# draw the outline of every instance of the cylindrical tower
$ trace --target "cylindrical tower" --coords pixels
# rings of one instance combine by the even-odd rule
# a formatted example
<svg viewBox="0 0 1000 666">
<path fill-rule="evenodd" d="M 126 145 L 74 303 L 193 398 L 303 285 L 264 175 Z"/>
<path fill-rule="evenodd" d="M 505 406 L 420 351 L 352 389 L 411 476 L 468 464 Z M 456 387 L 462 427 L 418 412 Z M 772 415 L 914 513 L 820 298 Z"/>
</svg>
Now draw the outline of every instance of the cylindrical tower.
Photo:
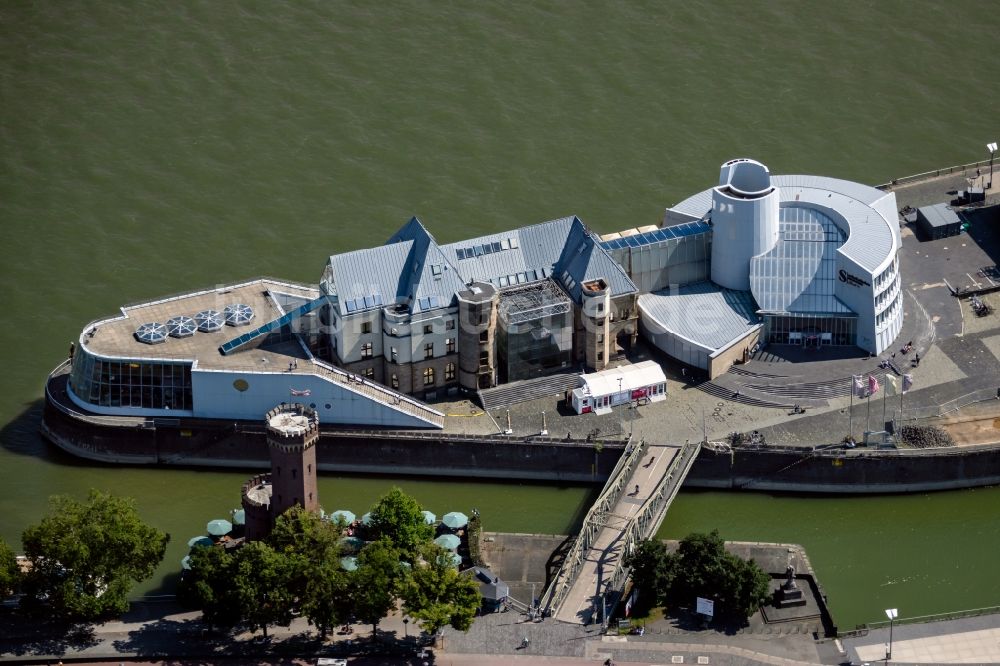
<svg viewBox="0 0 1000 666">
<path fill-rule="evenodd" d="M 582 297 L 582 308 L 581 317 L 584 330 L 586 363 L 588 367 L 596 371 L 606 369 L 609 360 L 610 338 L 609 331 L 610 291 L 606 279 L 599 278 L 581 283 Z"/>
<path fill-rule="evenodd" d="M 241 502 L 245 517 L 245 540 L 250 541 L 265 539 L 273 527 L 270 509 L 270 504 L 272 488 L 269 474 L 261 474 L 253 477 L 243 484 L 241 496 Z"/>
<path fill-rule="evenodd" d="M 484 282 L 474 282 L 458 293 L 459 315 L 458 349 L 459 355 L 459 381 L 462 388 L 472 391 L 495 386 L 496 382 L 495 334 L 499 296 L 498 290 L 491 284 Z"/>
<path fill-rule="evenodd" d="M 713 282 L 725 288 L 746 291 L 750 289 L 750 259 L 775 247 L 779 234 L 779 192 L 771 184 L 769 172 L 765 165 L 751 159 L 738 159 L 722 164 L 719 186 L 713 189 L 713 202 L 711 218 L 713 226 L 711 276 Z"/>
<path fill-rule="evenodd" d="M 271 478 L 272 490 L 270 500 L 272 518 L 276 518 L 295 505 L 299 505 L 309 511 L 315 511 L 319 508 L 316 474 L 316 444 L 319 438 L 319 420 L 315 410 L 300 404 L 282 404 L 266 413 L 267 437 L 271 461 Z"/>
</svg>

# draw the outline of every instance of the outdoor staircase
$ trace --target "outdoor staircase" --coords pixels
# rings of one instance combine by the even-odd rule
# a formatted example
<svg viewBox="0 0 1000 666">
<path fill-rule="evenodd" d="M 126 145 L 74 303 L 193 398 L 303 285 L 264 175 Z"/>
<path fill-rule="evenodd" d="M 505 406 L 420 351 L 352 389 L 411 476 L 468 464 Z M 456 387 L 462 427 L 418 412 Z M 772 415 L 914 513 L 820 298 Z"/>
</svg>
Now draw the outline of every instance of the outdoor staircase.
<svg viewBox="0 0 1000 666">
<path fill-rule="evenodd" d="M 444 421 L 444 414 L 406 395 L 369 380 L 361 378 L 317 359 L 313 359 L 313 364 L 324 371 L 317 374 L 344 387 L 353 392 L 364 395 L 376 402 L 415 417 L 425 422 L 429 425 L 442 429 Z"/>
<path fill-rule="evenodd" d="M 529 401 L 554 395 L 562 394 L 579 386 L 579 375 L 574 373 L 561 373 L 532 379 L 513 382 L 489 389 L 482 389 L 478 391 L 479 400 L 484 409 L 489 410 Z"/>
</svg>

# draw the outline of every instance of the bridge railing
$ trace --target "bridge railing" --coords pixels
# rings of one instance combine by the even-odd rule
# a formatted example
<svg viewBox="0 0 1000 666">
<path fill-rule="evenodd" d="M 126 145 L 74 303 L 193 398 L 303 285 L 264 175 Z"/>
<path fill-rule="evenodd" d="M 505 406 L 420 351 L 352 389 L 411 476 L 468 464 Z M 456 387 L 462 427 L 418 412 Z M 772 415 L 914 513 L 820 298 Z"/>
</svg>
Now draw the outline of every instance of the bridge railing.
<svg viewBox="0 0 1000 666">
<path fill-rule="evenodd" d="M 680 453 L 671 463 L 651 495 L 642 506 L 637 514 L 631 519 L 623 532 L 622 553 L 609 577 L 604 591 L 605 597 L 609 601 L 606 611 L 608 616 L 612 616 L 631 569 L 625 563 L 627 556 L 634 552 L 638 542 L 651 537 L 658 529 L 668 509 L 696 458 L 701 446 L 700 442 L 684 444 Z"/>
<path fill-rule="evenodd" d="M 644 455 L 648 445 L 642 440 L 621 457 L 609 477 L 597 500 L 591 507 L 584 518 L 580 532 L 549 587 L 542 595 L 547 615 L 554 615 L 574 582 L 585 557 L 607 520 L 607 514 L 611 513 L 623 493 L 632 474 Z"/>
</svg>

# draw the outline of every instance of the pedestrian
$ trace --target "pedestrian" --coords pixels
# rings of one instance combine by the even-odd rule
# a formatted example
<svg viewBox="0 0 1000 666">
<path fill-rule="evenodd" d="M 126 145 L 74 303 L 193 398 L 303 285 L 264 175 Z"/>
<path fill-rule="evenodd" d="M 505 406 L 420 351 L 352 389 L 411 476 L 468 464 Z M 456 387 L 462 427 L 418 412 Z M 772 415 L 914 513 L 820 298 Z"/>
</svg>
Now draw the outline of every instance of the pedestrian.
<svg viewBox="0 0 1000 666">
<path fill-rule="evenodd" d="M 530 642 L 528 637 L 525 635 L 522 639 L 522 648 L 526 648 L 528 647 Z"/>
<path fill-rule="evenodd" d="M 636 484 L 634 494 L 637 495 L 638 495 L 639 491 L 639 484 Z"/>
<path fill-rule="evenodd" d="M 683 379 L 684 378 L 686 378 L 686 368 L 683 368 L 683 366 L 681 371 Z"/>
<path fill-rule="evenodd" d="M 894 360 L 896 356 L 896 352 L 894 352 L 891 354 L 891 358 Z"/>
</svg>

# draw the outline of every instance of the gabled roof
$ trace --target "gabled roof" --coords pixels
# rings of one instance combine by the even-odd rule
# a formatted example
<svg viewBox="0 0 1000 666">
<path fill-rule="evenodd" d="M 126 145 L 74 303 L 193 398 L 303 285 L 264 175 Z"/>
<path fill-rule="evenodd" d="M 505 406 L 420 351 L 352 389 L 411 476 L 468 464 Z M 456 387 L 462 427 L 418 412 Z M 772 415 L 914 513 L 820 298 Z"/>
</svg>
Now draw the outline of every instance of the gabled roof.
<svg viewBox="0 0 1000 666">
<path fill-rule="evenodd" d="M 597 239 L 590 233 L 579 219 L 574 217 L 559 259 L 556 266 L 556 277 L 563 285 L 574 301 L 581 302 L 581 283 L 599 278 L 606 279 L 612 297 L 637 292 L 636 288 L 625 272 L 610 256 Z"/>
<path fill-rule="evenodd" d="M 464 287 L 465 282 L 442 252 L 434 239 L 417 218 L 412 218 L 382 246 L 354 251 L 331 256 L 324 280 L 328 292 L 336 295 L 340 314 L 344 315 L 385 306 L 394 303 L 407 305 L 412 313 L 416 313 L 449 306 L 456 292 Z"/>
</svg>

